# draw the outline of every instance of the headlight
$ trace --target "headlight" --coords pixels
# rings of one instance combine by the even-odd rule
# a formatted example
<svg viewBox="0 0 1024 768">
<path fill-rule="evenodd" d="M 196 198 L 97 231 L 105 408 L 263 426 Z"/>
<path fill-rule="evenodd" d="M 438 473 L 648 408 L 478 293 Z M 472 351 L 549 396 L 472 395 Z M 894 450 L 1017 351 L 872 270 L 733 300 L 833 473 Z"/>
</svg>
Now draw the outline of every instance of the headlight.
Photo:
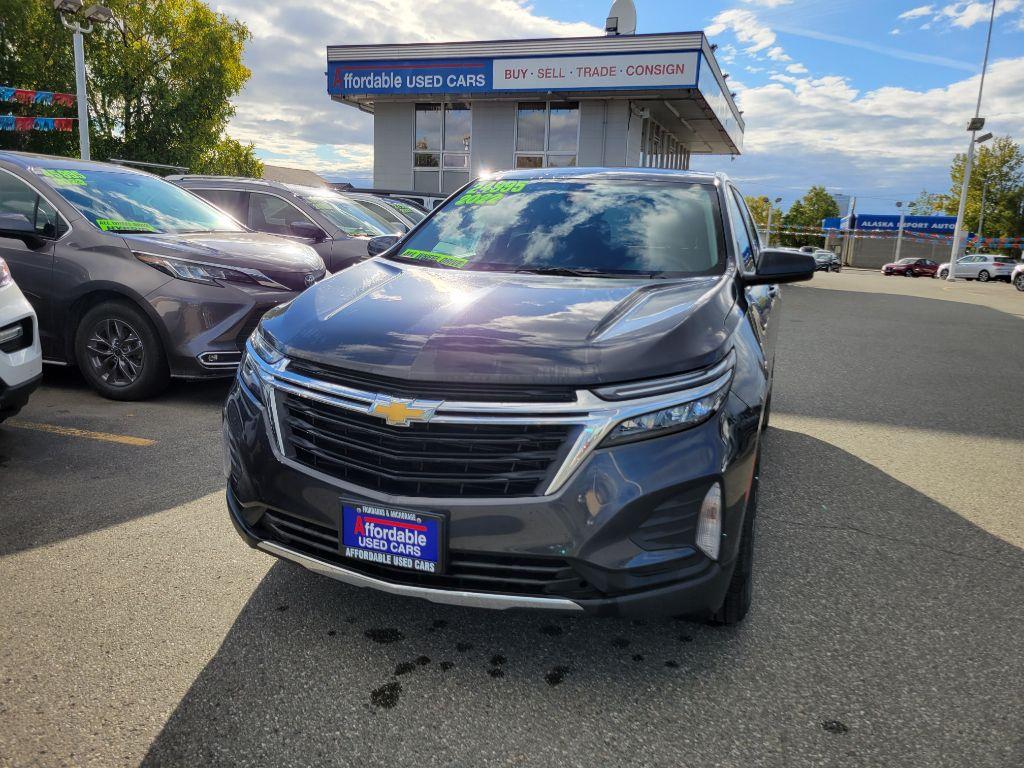
<svg viewBox="0 0 1024 768">
<path fill-rule="evenodd" d="M 13 283 L 13 278 L 9 269 L 5 261 L 0 257 L 0 287 L 4 287 L 12 283 Z"/>
<path fill-rule="evenodd" d="M 260 323 L 249 338 L 249 342 L 256 353 L 262 360 L 268 364 L 273 365 L 279 362 L 284 358 L 284 354 L 279 350 L 273 340 L 265 334 Z"/>
<path fill-rule="evenodd" d="M 691 428 L 709 419 L 720 407 L 728 392 L 729 381 L 717 390 L 701 398 L 624 420 L 614 427 L 604 440 L 602 446 L 616 445 L 659 436 Z"/>
<path fill-rule="evenodd" d="M 279 351 L 274 343 L 262 330 L 262 326 L 257 326 L 256 330 L 249 337 L 238 372 L 238 376 L 242 382 L 257 398 L 262 399 L 262 386 L 257 363 L 255 357 L 270 365 L 274 365 L 284 359 L 283 353 Z"/>
<path fill-rule="evenodd" d="M 133 252 L 137 259 L 175 278 L 205 284 L 216 285 L 222 282 L 244 283 L 285 290 L 290 289 L 271 279 L 257 270 L 245 268 L 231 268 L 215 264 L 176 258 L 142 252 Z"/>
</svg>

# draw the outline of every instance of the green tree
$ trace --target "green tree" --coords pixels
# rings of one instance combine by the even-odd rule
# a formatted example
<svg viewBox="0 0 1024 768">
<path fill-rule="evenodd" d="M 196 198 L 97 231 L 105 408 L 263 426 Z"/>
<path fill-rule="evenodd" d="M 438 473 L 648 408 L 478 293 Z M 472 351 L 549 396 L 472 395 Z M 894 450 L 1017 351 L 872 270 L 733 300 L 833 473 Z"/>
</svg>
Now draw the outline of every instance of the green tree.
<svg viewBox="0 0 1024 768">
<path fill-rule="evenodd" d="M 263 164 L 255 155 L 253 144 L 244 145 L 229 137 L 224 137 L 213 148 L 202 155 L 192 168 L 193 172 L 202 174 L 244 176 L 256 178 L 261 178 L 263 173 Z"/>
<path fill-rule="evenodd" d="M 978 232 L 983 188 L 987 188 L 985 198 L 984 235 L 989 236 L 1013 236 L 1024 235 L 1024 213 L 1021 208 L 1021 202 L 1024 197 L 1024 154 L 1020 145 L 1006 135 L 981 146 L 977 153 L 969 185 L 965 216 L 965 226 L 969 231 Z M 951 183 L 950 194 L 941 196 L 941 208 L 946 214 L 955 216 L 958 212 L 965 162 L 965 154 L 957 154 L 950 169 Z"/>
<path fill-rule="evenodd" d="M 916 199 L 909 204 L 908 211 L 909 215 L 924 216 L 934 215 L 942 211 L 942 203 L 943 195 L 929 192 L 922 190 L 919 194 Z"/>
<path fill-rule="evenodd" d="M 793 203 L 783 218 L 783 229 L 820 230 L 823 219 L 840 216 L 839 208 L 835 200 L 823 186 L 817 185 L 811 187 L 803 197 Z M 789 246 L 812 245 L 824 246 L 824 236 L 798 233 L 782 235 L 782 244 Z"/>
<path fill-rule="evenodd" d="M 774 205 L 768 196 L 763 195 L 759 196 L 745 196 L 744 198 L 758 231 L 764 234 L 769 220 L 769 211 L 771 211 L 771 219 L 772 229 L 776 230 L 781 227 L 783 215 L 782 209 Z M 772 238 L 777 241 L 777 237 Z"/>
<path fill-rule="evenodd" d="M 235 111 L 229 100 L 238 93 L 251 74 L 242 63 L 242 52 L 250 33 L 242 23 L 215 12 L 199 0 L 108 0 L 119 22 L 100 27 L 85 38 L 92 150 L 97 160 L 113 157 L 194 167 L 210 155 L 242 161 L 239 173 L 253 165 L 244 153 L 227 151 L 220 146 L 227 122 Z M 47 0 L 0 0 L 0 83 L 43 90 L 74 91 L 74 77 L 71 38 Z M 77 133 L 50 133 L 0 134 L 0 147 L 73 155 L 78 153 Z M 73 116 L 75 111 L 53 106 L 48 114 Z M 40 114 L 42 108 L 34 107 L 21 113 Z"/>
</svg>

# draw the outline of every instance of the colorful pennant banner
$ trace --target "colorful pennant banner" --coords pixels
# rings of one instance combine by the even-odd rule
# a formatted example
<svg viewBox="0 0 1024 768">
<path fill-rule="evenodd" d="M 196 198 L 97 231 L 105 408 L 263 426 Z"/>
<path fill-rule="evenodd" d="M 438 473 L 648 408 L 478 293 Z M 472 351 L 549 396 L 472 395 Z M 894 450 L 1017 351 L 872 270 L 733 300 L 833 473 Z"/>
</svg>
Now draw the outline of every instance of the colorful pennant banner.
<svg viewBox="0 0 1024 768">
<path fill-rule="evenodd" d="M 897 238 L 897 233 L 890 230 L 825 230 L 808 227 L 795 226 L 782 229 L 773 229 L 770 234 L 774 235 L 784 234 L 821 237 L 830 235 L 837 238 L 844 237 L 851 237 L 855 239 L 886 239 L 893 240 Z M 966 239 L 966 244 L 974 246 L 1011 247 L 1024 245 L 1024 237 L 979 237 L 970 234 Z M 951 243 L 953 239 L 952 235 L 916 232 L 911 230 L 904 230 L 904 237 L 922 240 L 930 240 Z"/>
<path fill-rule="evenodd" d="M 73 123 L 77 118 L 64 118 L 17 116 L 10 114 L 0 116 L 0 131 L 10 131 L 25 132 L 34 130 L 47 132 L 51 131 L 66 132 L 72 131 Z"/>
<path fill-rule="evenodd" d="M 18 102 L 24 104 L 42 104 L 46 105 L 55 104 L 69 107 L 74 106 L 76 98 L 75 94 L 33 90 L 29 89 L 21 89 L 0 85 L 0 101 L 7 102 Z"/>
</svg>

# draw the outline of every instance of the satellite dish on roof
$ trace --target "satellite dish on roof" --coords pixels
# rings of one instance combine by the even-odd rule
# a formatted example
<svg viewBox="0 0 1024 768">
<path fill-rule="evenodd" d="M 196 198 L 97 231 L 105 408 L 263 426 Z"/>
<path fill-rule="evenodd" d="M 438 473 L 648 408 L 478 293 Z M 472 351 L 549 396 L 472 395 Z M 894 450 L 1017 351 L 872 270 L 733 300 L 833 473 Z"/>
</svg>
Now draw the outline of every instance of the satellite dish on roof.
<svg viewBox="0 0 1024 768">
<path fill-rule="evenodd" d="M 606 34 L 610 36 L 619 35 L 630 35 L 635 34 L 637 25 L 637 15 L 633 0 L 614 0 L 606 21 Z"/>
</svg>

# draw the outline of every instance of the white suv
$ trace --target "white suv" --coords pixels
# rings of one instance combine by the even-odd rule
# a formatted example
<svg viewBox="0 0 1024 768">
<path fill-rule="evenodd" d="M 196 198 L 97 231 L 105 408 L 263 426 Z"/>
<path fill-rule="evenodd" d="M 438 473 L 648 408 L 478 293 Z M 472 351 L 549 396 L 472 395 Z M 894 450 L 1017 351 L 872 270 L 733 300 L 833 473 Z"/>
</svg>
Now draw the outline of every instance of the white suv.
<svg viewBox="0 0 1024 768">
<path fill-rule="evenodd" d="M 991 280 L 1003 280 L 1010 281 L 1011 274 L 1017 262 L 1009 257 L 985 253 L 978 253 L 964 256 L 957 260 L 956 274 L 957 278 L 987 282 Z M 949 267 L 948 262 L 939 266 L 938 276 L 944 280 L 948 275 Z"/>
<path fill-rule="evenodd" d="M 14 282 L 6 263 L 0 258 L 0 422 L 18 412 L 26 403 L 31 393 L 38 385 L 42 376 L 42 358 L 36 314 Z"/>
</svg>

